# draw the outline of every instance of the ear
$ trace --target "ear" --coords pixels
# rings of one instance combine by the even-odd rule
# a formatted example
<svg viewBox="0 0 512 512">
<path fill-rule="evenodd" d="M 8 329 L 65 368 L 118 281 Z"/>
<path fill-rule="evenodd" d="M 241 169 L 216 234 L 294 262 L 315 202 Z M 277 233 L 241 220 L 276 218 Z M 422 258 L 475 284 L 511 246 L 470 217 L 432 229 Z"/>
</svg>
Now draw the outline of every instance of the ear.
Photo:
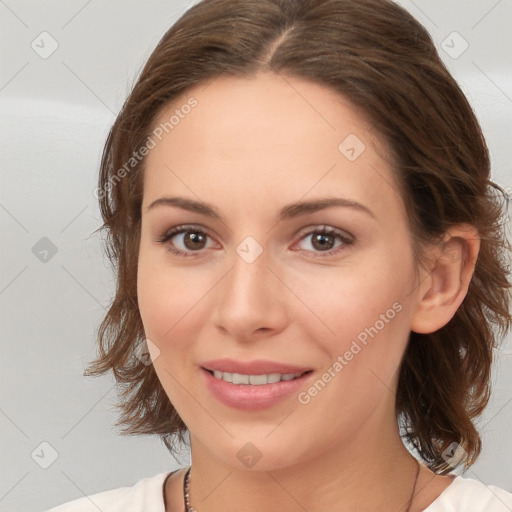
<svg viewBox="0 0 512 512">
<path fill-rule="evenodd" d="M 431 333 L 437 331 L 449 322 L 454 315 L 466 296 L 474 271 L 480 247 L 480 238 L 475 227 L 468 224 L 460 224 L 451 228 L 445 233 L 441 245 L 437 244 L 428 249 L 431 263 L 429 269 L 424 269 L 416 293 L 416 308 L 411 319 L 411 330 L 418 333 Z"/>
</svg>

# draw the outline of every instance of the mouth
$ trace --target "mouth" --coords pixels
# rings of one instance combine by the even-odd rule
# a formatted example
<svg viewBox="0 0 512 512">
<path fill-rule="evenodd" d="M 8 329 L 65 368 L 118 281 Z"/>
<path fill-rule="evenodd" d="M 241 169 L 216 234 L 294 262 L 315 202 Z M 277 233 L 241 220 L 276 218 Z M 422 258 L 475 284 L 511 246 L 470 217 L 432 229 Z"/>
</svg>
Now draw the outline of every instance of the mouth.
<svg viewBox="0 0 512 512">
<path fill-rule="evenodd" d="M 308 386 L 314 378 L 314 370 L 310 369 L 289 373 L 279 373 L 275 372 L 263 373 L 243 373 L 223 371 L 199 366 L 203 384 L 212 397 L 224 405 L 234 409 L 245 411 L 259 411 L 270 408 L 287 399 L 291 399 Z"/>
<path fill-rule="evenodd" d="M 229 372 L 225 372 L 217 370 L 211 370 L 203 367 L 203 369 L 210 373 L 214 378 L 235 385 L 241 385 L 260 386 L 268 384 L 275 384 L 279 382 L 286 381 L 284 382 L 295 380 L 303 376 L 312 372 L 314 370 L 308 370 L 303 372 L 293 373 L 275 373 L 253 374 L 245 374 Z"/>
</svg>

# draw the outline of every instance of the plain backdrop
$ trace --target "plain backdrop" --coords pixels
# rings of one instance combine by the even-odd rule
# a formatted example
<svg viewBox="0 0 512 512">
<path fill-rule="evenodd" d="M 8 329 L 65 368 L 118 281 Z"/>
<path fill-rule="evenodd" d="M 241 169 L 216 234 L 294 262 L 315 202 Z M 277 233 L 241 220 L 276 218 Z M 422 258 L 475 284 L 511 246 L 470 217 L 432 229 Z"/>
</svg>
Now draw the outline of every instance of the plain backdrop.
<svg viewBox="0 0 512 512">
<path fill-rule="evenodd" d="M 114 428 L 116 392 L 113 377 L 83 378 L 84 367 L 96 355 L 95 334 L 115 287 L 112 273 L 102 253 L 100 238 L 92 233 L 101 223 L 94 191 L 102 146 L 109 129 L 143 64 L 163 34 L 191 3 L 174 0 L 129 1 L 95 0 L 0 0 L 0 155 L 2 184 L 0 200 L 1 246 L 0 302 L 2 343 L 0 417 L 1 460 L 0 511 L 35 512 L 89 494 L 131 484 L 145 477 L 187 465 L 190 458 L 185 447 L 180 463 L 173 459 L 157 437 L 121 437 Z M 511 161 L 512 71 L 510 63 L 512 0 L 402 1 L 403 5 L 429 30 L 442 57 L 473 105 L 484 131 L 492 157 L 493 179 L 503 186 L 512 187 Z M 492 400 L 480 423 L 484 443 L 481 458 L 464 476 L 512 490 L 512 345 L 508 337 L 494 367 Z"/>
</svg>

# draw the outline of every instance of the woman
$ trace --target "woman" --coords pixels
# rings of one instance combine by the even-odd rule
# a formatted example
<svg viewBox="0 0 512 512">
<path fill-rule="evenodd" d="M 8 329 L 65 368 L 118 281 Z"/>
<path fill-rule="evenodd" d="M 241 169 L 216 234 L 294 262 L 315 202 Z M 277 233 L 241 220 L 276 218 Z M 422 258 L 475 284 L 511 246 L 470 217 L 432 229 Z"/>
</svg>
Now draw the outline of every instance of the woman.
<svg viewBox="0 0 512 512">
<path fill-rule="evenodd" d="M 103 157 L 97 193 L 108 236 L 108 253 L 118 268 L 117 294 L 99 332 L 101 353 L 86 375 L 99 375 L 111 369 L 124 389 L 121 422 L 130 434 L 159 434 L 170 451 L 190 433 L 191 467 L 139 481 L 134 487 L 112 490 L 56 507 L 53 511 L 259 511 L 511 511 L 512 495 L 500 488 L 450 474 L 454 467 L 473 465 L 482 447 L 474 422 L 489 401 L 492 350 L 510 328 L 510 288 L 499 186 L 490 181 L 489 155 L 478 123 L 464 95 L 439 59 L 428 33 L 405 10 L 388 0 L 206 0 L 190 8 L 164 36 L 146 64 L 109 135 Z M 417 459 L 403 443 L 415 448 Z"/>
</svg>

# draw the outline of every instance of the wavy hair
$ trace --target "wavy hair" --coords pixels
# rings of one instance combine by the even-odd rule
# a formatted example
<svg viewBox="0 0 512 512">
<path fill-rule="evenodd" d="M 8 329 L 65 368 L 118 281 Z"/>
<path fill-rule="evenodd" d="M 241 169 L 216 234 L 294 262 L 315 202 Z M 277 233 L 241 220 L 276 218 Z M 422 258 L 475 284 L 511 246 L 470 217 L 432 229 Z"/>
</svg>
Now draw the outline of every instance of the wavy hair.
<svg viewBox="0 0 512 512">
<path fill-rule="evenodd" d="M 504 189 L 490 180 L 490 160 L 483 134 L 469 102 L 442 62 L 426 29 L 405 10 L 389 0 L 204 0 L 190 7 L 161 39 L 142 70 L 111 129 L 103 151 L 97 191 L 104 224 L 98 229 L 106 233 L 105 250 L 117 274 L 116 294 L 98 330 L 99 355 L 83 373 L 88 376 L 112 372 L 122 392 L 117 405 L 121 410 L 122 434 L 158 434 L 172 453 L 187 429 L 161 385 L 152 365 L 147 365 L 136 356 L 137 344 L 145 338 L 137 300 L 136 278 L 140 231 L 144 158 L 129 160 L 144 146 L 161 111 L 190 88 L 221 76 L 250 77 L 262 70 L 313 81 L 339 93 L 368 118 L 389 149 L 406 209 L 417 263 L 423 262 L 424 244 L 439 241 L 445 231 L 460 222 L 476 226 L 482 243 L 466 297 L 451 320 L 442 328 L 428 335 L 411 332 L 400 370 L 396 401 L 397 420 L 402 423 L 404 439 L 413 445 L 427 466 L 440 475 L 452 470 L 442 453 L 453 443 L 458 443 L 467 452 L 466 469 L 475 461 L 481 450 L 481 439 L 474 422 L 488 404 L 493 351 L 511 327 L 509 254 L 510 244 L 505 233 L 504 218 L 509 199 Z"/>
</svg>

